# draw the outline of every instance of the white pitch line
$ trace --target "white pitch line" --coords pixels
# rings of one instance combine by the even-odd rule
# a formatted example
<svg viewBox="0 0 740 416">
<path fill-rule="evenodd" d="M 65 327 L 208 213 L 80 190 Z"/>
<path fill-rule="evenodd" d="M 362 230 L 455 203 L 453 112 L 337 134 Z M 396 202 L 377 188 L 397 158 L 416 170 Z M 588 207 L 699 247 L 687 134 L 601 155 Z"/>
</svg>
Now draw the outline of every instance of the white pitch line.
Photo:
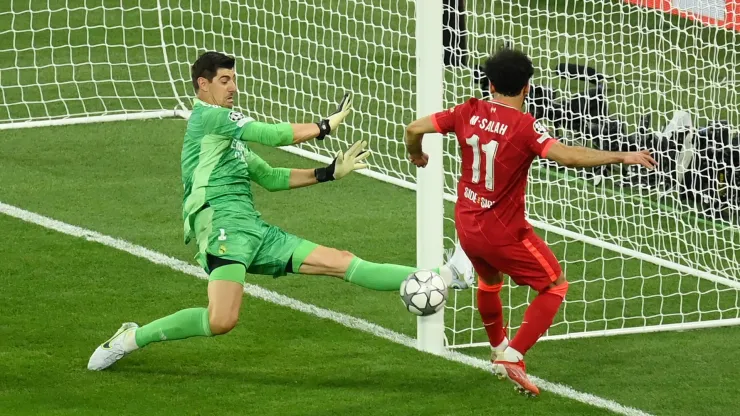
<svg viewBox="0 0 740 416">
<path fill-rule="evenodd" d="M 90 230 L 75 226 L 0 202 L 0 213 L 65 234 L 86 239 L 133 255 L 149 261 L 201 279 L 207 279 L 207 275 L 201 268 L 135 244 Z M 244 292 L 252 296 L 277 305 L 283 306 L 321 318 L 333 321 L 346 327 L 362 331 L 414 349 L 417 343 L 413 338 L 379 326 L 365 320 L 312 305 L 251 284 L 245 284 Z M 634 416 L 651 416 L 650 414 L 634 408 L 622 405 L 614 401 L 574 390 L 570 387 L 536 377 L 530 376 L 533 381 L 543 390 L 592 406 L 605 409 L 621 415 Z M 440 356 L 448 360 L 460 363 L 486 371 L 491 373 L 491 367 L 488 361 L 472 357 L 449 349 Z"/>
</svg>

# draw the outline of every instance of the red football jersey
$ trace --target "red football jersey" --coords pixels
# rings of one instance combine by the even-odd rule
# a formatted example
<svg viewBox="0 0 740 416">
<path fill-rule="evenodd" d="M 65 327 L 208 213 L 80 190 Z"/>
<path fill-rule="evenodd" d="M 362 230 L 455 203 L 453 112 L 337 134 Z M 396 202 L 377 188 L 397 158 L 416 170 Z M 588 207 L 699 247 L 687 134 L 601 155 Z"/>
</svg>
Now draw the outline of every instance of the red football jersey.
<svg viewBox="0 0 740 416">
<path fill-rule="evenodd" d="M 544 126 L 529 114 L 502 103 L 472 98 L 466 102 L 433 115 L 432 120 L 437 131 L 443 134 L 455 132 L 461 150 L 462 158 L 462 172 L 458 185 L 458 197 L 455 211 L 457 228 L 474 232 L 484 232 L 491 245 L 503 245 L 522 240 L 531 228 L 525 218 L 525 192 L 530 166 L 536 156 L 545 157 L 549 149 L 555 141 Z"/>
</svg>

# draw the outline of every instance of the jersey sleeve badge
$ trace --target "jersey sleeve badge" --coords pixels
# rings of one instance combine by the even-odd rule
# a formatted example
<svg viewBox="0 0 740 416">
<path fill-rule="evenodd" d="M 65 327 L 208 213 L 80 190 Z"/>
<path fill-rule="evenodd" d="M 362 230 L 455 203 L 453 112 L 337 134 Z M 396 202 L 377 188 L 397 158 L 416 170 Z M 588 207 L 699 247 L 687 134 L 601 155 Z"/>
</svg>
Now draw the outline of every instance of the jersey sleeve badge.
<svg viewBox="0 0 740 416">
<path fill-rule="evenodd" d="M 236 111 L 231 111 L 229 114 L 229 119 L 234 122 L 237 122 L 245 118 L 244 114 L 240 112 Z"/>
<path fill-rule="evenodd" d="M 533 125 L 535 132 L 541 135 L 545 134 L 549 134 L 547 127 L 543 125 L 540 121 L 535 121 Z"/>
</svg>

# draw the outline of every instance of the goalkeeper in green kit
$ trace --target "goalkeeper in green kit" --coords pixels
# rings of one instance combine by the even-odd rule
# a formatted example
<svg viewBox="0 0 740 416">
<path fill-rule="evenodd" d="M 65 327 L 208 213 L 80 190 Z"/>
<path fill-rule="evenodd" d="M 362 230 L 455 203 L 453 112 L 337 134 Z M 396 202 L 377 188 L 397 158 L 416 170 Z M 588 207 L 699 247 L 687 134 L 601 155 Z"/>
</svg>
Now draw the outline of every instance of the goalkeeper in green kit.
<svg viewBox="0 0 740 416">
<path fill-rule="evenodd" d="M 207 308 L 199 307 L 181 310 L 140 327 L 134 323 L 124 323 L 114 335 L 95 350 L 88 363 L 89 370 L 104 370 L 131 352 L 155 342 L 176 340 L 199 336 L 225 335 L 237 325 L 246 273 L 279 276 L 294 273 L 333 276 L 366 288 L 383 291 L 398 291 L 402 281 L 417 269 L 410 267 L 364 261 L 351 253 L 318 245 L 295 236 L 262 220 L 254 205 L 251 188 L 253 182 L 270 191 L 288 190 L 341 179 L 355 170 L 367 167 L 362 162 L 368 155 L 365 141 L 356 142 L 344 153 L 339 152 L 329 166 L 312 169 L 273 168 L 247 147 L 249 142 L 272 146 L 284 146 L 322 138 L 335 131 L 351 109 L 351 96 L 345 95 L 335 113 L 315 124 L 262 123 L 232 109 L 237 89 L 233 58 L 217 52 L 207 52 L 199 57 L 192 67 L 192 82 L 197 94 L 185 134 L 181 158 L 184 194 L 183 215 L 185 242 L 195 240 L 198 251 L 196 259 L 209 275 Z M 472 277 L 472 264 L 458 247 L 447 264 L 435 270 L 454 288 L 466 287 Z"/>
</svg>

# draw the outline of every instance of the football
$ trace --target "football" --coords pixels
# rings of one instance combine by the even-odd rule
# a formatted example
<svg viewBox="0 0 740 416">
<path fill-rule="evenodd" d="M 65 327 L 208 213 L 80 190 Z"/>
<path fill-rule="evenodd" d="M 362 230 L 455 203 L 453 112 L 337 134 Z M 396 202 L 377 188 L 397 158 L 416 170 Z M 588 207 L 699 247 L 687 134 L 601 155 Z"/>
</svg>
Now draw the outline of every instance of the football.
<svg viewBox="0 0 740 416">
<path fill-rule="evenodd" d="M 412 313 L 419 316 L 425 316 L 434 314 L 443 308 L 448 296 L 448 288 L 442 277 L 432 271 L 422 270 L 413 273 L 406 278 L 402 283 L 400 289 L 400 296 L 407 310 Z"/>
</svg>

